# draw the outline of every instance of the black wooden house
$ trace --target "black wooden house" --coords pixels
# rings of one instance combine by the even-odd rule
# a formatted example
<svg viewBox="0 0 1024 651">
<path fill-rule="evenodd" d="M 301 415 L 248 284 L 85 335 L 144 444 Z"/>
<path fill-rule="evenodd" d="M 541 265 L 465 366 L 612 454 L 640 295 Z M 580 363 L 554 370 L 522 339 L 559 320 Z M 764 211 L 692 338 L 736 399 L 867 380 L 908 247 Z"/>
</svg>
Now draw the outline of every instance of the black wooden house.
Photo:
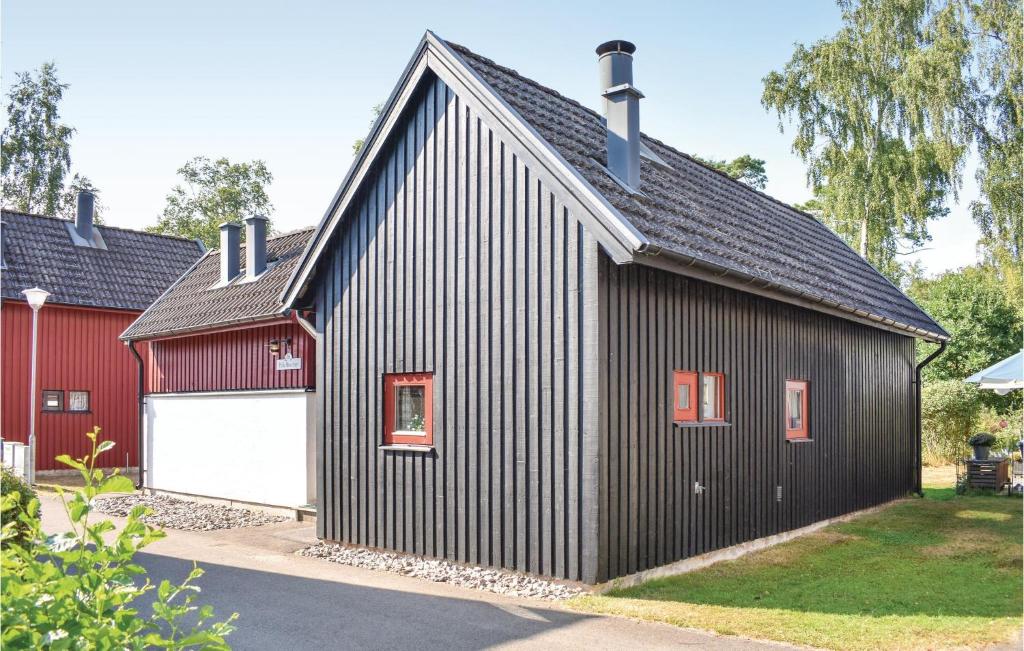
<svg viewBox="0 0 1024 651">
<path fill-rule="evenodd" d="M 915 340 L 944 341 L 942 328 L 817 220 L 700 163 L 639 131 L 639 91 L 632 85 L 632 45 L 618 40 L 598 47 L 603 115 L 452 43 L 426 33 L 302 257 L 284 293 L 284 305 L 315 311 L 318 334 L 318 535 L 323 538 L 595 583 L 792 529 L 903 496 L 914 489 L 918 473 L 915 428 Z"/>
</svg>

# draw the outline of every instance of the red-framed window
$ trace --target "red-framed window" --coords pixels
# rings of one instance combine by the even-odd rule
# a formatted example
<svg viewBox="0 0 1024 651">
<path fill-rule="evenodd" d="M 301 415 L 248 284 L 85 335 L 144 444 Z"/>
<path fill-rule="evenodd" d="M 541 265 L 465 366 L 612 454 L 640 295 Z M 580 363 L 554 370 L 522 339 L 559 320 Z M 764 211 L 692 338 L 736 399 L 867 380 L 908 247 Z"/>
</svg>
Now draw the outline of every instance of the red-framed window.
<svg viewBox="0 0 1024 651">
<path fill-rule="evenodd" d="M 698 373 L 690 371 L 682 371 L 676 370 L 674 374 L 674 390 L 673 394 L 674 412 L 673 420 L 680 422 L 692 422 L 697 420 L 698 408 L 697 394 Z"/>
<path fill-rule="evenodd" d="M 701 421 L 706 422 L 723 422 L 725 418 L 725 375 L 721 373 L 702 373 L 701 384 Z"/>
<path fill-rule="evenodd" d="M 785 424 L 786 438 L 789 440 L 809 438 L 808 416 L 808 382 L 801 380 L 786 380 L 785 403 Z"/>
<path fill-rule="evenodd" d="M 415 373 L 413 374 L 388 374 L 384 376 L 384 429 L 383 444 L 388 445 L 415 445 L 432 446 L 432 373 Z"/>
</svg>

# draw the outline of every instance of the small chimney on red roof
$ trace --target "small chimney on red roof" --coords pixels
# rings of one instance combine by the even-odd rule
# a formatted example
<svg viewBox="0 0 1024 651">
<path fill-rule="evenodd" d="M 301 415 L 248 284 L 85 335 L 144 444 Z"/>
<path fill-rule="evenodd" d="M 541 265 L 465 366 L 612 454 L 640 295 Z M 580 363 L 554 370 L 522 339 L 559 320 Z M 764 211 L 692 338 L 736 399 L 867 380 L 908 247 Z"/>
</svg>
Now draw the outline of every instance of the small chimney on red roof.
<svg viewBox="0 0 1024 651">
<path fill-rule="evenodd" d="M 220 284 L 224 285 L 232 281 L 240 274 L 240 237 L 241 225 L 233 222 L 220 223 Z"/>
<path fill-rule="evenodd" d="M 77 208 L 75 224 L 75 228 L 79 236 L 87 242 L 91 242 L 93 238 L 93 227 L 95 208 L 95 197 L 92 192 L 85 190 L 80 190 L 77 195 Z"/>
<path fill-rule="evenodd" d="M 245 219 L 246 227 L 246 280 L 253 280 L 265 271 L 267 266 L 267 232 L 268 218 L 262 215 L 255 215 Z"/>
</svg>

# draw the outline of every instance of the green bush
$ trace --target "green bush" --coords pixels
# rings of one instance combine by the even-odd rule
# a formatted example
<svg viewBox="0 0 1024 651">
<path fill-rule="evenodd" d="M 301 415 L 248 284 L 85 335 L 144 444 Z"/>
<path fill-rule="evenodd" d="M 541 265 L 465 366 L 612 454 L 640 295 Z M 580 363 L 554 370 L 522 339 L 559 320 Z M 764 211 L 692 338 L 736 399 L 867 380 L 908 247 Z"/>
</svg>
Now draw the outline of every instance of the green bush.
<svg viewBox="0 0 1024 651">
<path fill-rule="evenodd" d="M 986 432 L 980 432 L 971 436 L 968 440 L 968 444 L 972 446 L 982 446 L 991 447 L 996 441 L 996 437 L 990 433 Z"/>
<path fill-rule="evenodd" d="M 210 622 L 214 615 L 212 607 L 193 605 L 199 589 L 193 582 L 204 573 L 196 566 L 180 586 L 163 579 L 157 586 L 151 583 L 144 568 L 133 560 L 138 551 L 166 534 L 140 521 L 150 510 L 143 506 L 134 507 L 120 532 L 110 520 L 91 523 L 89 517 L 97 495 L 134 490 L 132 480 L 116 472 L 108 476 L 94 466 L 97 455 L 114 447 L 111 441 L 97 442 L 99 427 L 86 435 L 92 440 L 92 453 L 78 460 L 62 454 L 58 460 L 80 471 L 86 486 L 70 495 L 59 493 L 71 525 L 70 532 L 47 536 L 40 528 L 38 499 L 32 499 L 14 522 L 13 515 L 19 508 L 18 493 L 3 494 L 0 505 L 5 520 L 0 537 L 4 542 L 14 537 L 17 522 L 28 529 L 27 545 L 5 545 L 0 553 L 3 580 L 0 592 L 1 647 L 13 649 L 136 649 L 153 648 L 178 649 L 230 649 L 224 639 L 232 630 L 237 613 L 222 622 Z M 155 592 L 150 615 L 139 612 L 141 596 Z"/>
<path fill-rule="evenodd" d="M 978 417 L 981 411 L 981 403 L 977 387 L 959 380 L 938 380 L 925 383 L 922 392 L 922 433 L 924 454 L 931 462 L 950 463 L 967 452 L 967 441 L 974 429 Z"/>
<path fill-rule="evenodd" d="M 4 510 L 2 514 L 2 524 L 6 526 L 9 522 L 12 523 L 12 537 L 4 538 L 0 544 L 4 546 L 11 543 L 25 544 L 32 529 L 19 521 L 20 514 L 26 512 L 30 503 L 36 498 L 36 494 L 29 484 L 19 476 L 10 468 L 4 465 L 0 465 L 0 493 L 4 496 L 10 495 L 13 506 L 10 510 Z"/>
<path fill-rule="evenodd" d="M 975 428 L 981 431 L 991 432 L 997 439 L 992 445 L 993 452 L 1001 454 L 1012 454 L 1017 451 L 1017 444 L 1024 435 L 1022 421 L 1022 410 L 1018 409 L 1001 414 L 990 408 L 984 408 L 978 418 Z"/>
</svg>

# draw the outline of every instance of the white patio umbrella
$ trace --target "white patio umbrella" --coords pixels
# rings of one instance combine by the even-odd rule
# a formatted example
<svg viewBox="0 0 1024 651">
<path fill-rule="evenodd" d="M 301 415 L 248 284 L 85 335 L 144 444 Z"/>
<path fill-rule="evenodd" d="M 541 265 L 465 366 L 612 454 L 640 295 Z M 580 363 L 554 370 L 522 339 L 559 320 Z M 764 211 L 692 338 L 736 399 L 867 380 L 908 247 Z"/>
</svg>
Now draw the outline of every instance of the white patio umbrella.
<svg viewBox="0 0 1024 651">
<path fill-rule="evenodd" d="M 977 384 L 980 389 L 994 390 L 998 395 L 1004 395 L 1013 390 L 1024 388 L 1024 350 L 1023 350 L 967 378 L 964 382 Z"/>
</svg>

